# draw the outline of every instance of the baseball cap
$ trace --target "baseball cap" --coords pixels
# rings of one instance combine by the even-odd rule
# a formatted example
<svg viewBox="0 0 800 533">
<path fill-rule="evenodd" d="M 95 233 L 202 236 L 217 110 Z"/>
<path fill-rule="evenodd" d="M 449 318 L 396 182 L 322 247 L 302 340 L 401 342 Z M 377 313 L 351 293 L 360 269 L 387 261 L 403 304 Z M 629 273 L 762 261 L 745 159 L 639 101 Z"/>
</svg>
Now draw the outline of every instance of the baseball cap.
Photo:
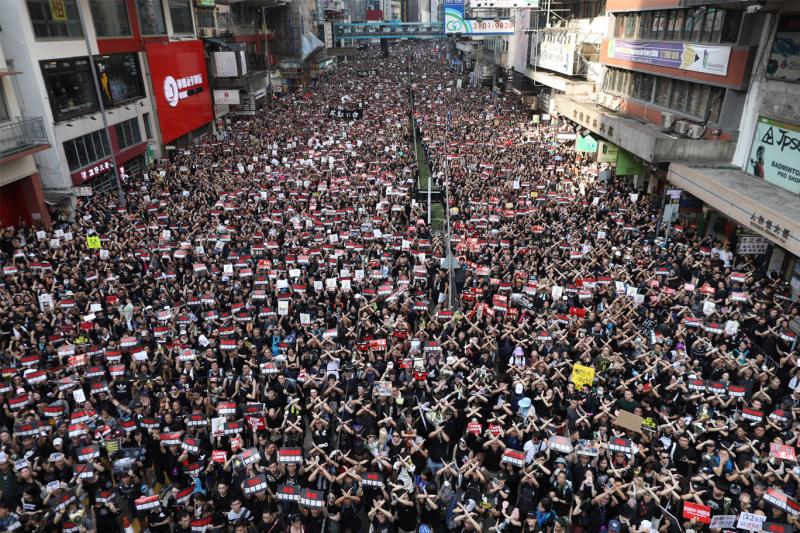
<svg viewBox="0 0 800 533">
<path fill-rule="evenodd" d="M 609 532 L 612 533 L 619 533 L 621 530 L 621 525 L 619 521 L 617 520 L 611 520 L 609 523 Z"/>
<path fill-rule="evenodd" d="M 55 446 L 62 445 L 63 443 L 63 439 L 60 437 L 56 437 L 53 441 L 53 445 Z"/>
</svg>

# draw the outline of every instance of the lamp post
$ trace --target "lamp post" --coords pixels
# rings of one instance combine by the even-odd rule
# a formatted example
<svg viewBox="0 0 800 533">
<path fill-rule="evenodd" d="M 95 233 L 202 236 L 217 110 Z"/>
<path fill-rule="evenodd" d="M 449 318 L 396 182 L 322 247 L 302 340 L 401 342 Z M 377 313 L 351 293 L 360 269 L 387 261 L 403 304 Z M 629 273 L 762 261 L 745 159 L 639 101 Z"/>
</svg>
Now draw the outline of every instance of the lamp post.
<svg viewBox="0 0 800 533">
<path fill-rule="evenodd" d="M 108 127 L 105 107 L 102 94 L 97 75 L 96 66 L 91 48 L 91 45 L 84 21 L 82 4 L 78 4 L 78 16 L 85 43 L 92 73 L 92 79 L 97 98 L 105 136 L 110 151 L 117 192 L 119 202 L 123 208 L 126 204 L 126 198 L 123 190 L 121 186 L 121 178 L 117 162 Z"/>
</svg>

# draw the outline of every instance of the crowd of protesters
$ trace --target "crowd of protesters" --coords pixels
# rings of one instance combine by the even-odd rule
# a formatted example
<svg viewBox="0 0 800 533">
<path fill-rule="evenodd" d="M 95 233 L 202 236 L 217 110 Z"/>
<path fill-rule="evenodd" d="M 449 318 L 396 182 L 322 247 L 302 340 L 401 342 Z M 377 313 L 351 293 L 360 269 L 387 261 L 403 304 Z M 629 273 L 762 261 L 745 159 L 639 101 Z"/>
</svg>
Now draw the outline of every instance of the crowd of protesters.
<svg viewBox="0 0 800 533">
<path fill-rule="evenodd" d="M 253 118 L 233 123 L 224 138 L 210 137 L 126 182 L 125 206 L 112 194 L 84 198 L 71 222 L 59 222 L 49 231 L 21 224 L 0 234 L 0 531 L 303 532 L 633 532 L 734 531 L 741 519 L 789 532 L 798 522 L 797 414 L 800 407 L 800 368 L 789 323 L 799 311 L 785 284 L 751 256 L 734 256 L 729 245 L 703 239 L 687 226 L 656 236 L 660 212 L 628 179 L 576 152 L 566 121 L 532 122 L 531 112 L 513 99 L 463 82 L 447 65 L 441 43 L 393 46 L 390 58 L 370 49 L 303 91 L 276 100 Z M 411 115 L 437 184 L 446 185 L 451 251 L 458 265 L 448 274 L 445 238 L 426 223 L 426 206 L 413 200 L 417 166 Z"/>
</svg>

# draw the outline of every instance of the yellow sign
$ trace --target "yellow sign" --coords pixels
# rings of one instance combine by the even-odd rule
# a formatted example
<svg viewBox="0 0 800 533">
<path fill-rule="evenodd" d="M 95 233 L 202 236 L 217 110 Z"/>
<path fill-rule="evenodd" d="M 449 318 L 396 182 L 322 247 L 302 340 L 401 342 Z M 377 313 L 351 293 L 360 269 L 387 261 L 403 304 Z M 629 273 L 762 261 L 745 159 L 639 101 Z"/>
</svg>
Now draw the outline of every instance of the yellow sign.
<svg viewBox="0 0 800 533">
<path fill-rule="evenodd" d="M 101 244 L 100 239 L 98 236 L 87 236 L 86 239 L 87 247 L 90 249 L 99 249 L 101 248 Z"/>
<path fill-rule="evenodd" d="M 592 386 L 594 380 L 595 372 L 594 368 L 578 364 L 573 365 L 573 371 L 571 380 L 580 390 L 585 385 Z"/>
<path fill-rule="evenodd" d="M 67 21 L 68 18 L 65 5 L 64 0 L 49 0 L 49 2 L 51 13 L 51 17 L 53 21 Z"/>
</svg>

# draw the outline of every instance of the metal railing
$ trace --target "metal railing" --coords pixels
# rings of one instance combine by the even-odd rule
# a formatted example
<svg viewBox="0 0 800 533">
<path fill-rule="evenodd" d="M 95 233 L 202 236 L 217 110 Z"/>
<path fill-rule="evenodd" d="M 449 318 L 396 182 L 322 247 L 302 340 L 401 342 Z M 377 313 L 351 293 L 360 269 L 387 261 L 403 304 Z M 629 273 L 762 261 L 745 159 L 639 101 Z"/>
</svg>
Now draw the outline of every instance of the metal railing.
<svg viewBox="0 0 800 533">
<path fill-rule="evenodd" d="M 0 157 L 4 157 L 27 150 L 34 147 L 48 144 L 48 138 L 45 130 L 43 117 L 35 117 L 33 118 L 22 118 L 8 123 L 0 124 Z"/>
</svg>

